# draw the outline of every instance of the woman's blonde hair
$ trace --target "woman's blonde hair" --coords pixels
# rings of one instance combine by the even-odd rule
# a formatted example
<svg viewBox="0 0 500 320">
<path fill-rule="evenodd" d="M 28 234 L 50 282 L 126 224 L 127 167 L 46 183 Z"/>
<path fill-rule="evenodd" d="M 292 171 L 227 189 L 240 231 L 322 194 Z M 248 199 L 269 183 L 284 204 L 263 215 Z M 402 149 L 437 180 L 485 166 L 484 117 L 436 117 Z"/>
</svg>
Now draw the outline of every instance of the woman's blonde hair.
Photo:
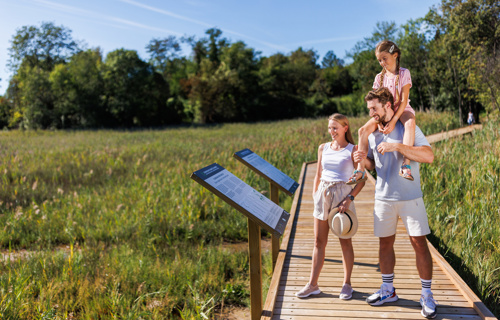
<svg viewBox="0 0 500 320">
<path fill-rule="evenodd" d="M 349 122 L 348 118 L 344 115 L 339 113 L 333 113 L 328 119 L 328 120 L 332 120 L 337 122 L 343 126 L 348 126 L 348 129 L 346 133 L 345 132 L 345 137 L 348 142 L 354 145 L 355 143 L 351 133 Z"/>
</svg>

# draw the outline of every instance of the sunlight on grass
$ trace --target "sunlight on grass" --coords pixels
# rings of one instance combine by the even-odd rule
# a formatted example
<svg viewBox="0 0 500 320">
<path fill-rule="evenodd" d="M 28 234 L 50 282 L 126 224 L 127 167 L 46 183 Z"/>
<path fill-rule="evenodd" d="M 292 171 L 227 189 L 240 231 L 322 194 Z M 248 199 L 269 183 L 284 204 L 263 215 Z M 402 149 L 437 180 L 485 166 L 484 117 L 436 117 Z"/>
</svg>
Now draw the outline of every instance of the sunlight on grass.
<svg viewBox="0 0 500 320">
<path fill-rule="evenodd" d="M 318 144 L 329 140 L 326 119 L 300 119 L 274 122 L 170 128 L 159 130 L 121 131 L 21 131 L 0 133 L 0 170 L 2 177 L 0 188 L 0 243 L 5 253 L 26 250 L 30 253 L 12 260 L 8 254 L 0 260 L 0 313 L 4 318 L 135 319 L 142 317 L 153 319 L 210 318 L 225 305 L 249 305 L 248 260 L 246 246 L 238 251 L 230 251 L 222 244 L 247 242 L 247 222 L 245 217 L 189 178 L 192 172 L 216 161 L 260 192 L 269 191 L 269 183 L 233 158 L 231 154 L 244 148 L 249 148 L 297 181 L 303 162 L 316 160 Z M 417 122 L 427 134 L 454 128 L 457 124 L 450 114 L 425 114 L 417 114 Z M 272 272 L 268 253 L 263 259 L 263 285 L 265 297 Z M 368 118 L 351 118 L 354 137 Z M 280 203 L 286 210 L 290 210 L 292 199 L 280 192 Z M 423 170 L 444 170 L 439 163 Z M 468 171 L 467 175 L 478 175 L 480 171 L 478 166 L 475 171 Z M 471 191 L 463 197 L 478 198 Z M 446 216 L 458 214 L 450 208 Z M 464 232 L 457 226 L 455 233 Z M 429 171 L 428 176 L 440 175 Z M 262 230 L 263 237 L 270 236 Z"/>
</svg>

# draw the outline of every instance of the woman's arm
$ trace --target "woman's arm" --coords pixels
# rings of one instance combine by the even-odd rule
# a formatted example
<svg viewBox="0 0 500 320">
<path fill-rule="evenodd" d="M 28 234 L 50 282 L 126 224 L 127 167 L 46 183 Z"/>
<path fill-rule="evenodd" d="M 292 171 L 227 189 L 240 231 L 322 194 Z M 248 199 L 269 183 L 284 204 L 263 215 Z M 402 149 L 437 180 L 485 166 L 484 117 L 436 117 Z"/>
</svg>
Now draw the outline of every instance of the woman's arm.
<svg viewBox="0 0 500 320">
<path fill-rule="evenodd" d="M 319 185 L 322 173 L 322 153 L 324 144 L 321 144 L 318 148 L 318 152 L 317 171 L 314 179 L 313 190 L 313 197 L 317 190 Z"/>
<path fill-rule="evenodd" d="M 365 185 L 365 181 L 356 184 L 355 186 L 349 193 L 351 196 L 356 197 Z M 345 212 L 346 209 L 348 209 L 352 201 L 347 197 L 340 202 L 339 207 L 339 212 Z M 358 146 L 354 146 L 351 156 L 354 168 L 356 168 L 358 163 L 354 159 L 354 153 L 358 150 Z M 370 173 L 366 173 L 364 174 L 368 174 Z"/>
</svg>

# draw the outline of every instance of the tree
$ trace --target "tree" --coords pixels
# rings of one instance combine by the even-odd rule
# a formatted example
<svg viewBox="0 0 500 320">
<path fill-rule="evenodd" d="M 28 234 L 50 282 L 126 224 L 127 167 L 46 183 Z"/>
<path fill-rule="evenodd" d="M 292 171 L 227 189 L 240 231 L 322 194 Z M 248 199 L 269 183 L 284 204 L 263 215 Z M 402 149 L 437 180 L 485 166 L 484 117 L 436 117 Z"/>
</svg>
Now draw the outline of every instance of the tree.
<svg viewBox="0 0 500 320">
<path fill-rule="evenodd" d="M 434 8 L 430 10 L 425 19 L 433 33 L 433 38 L 429 45 L 429 62 L 435 64 L 430 68 L 430 73 L 435 70 L 433 79 L 438 79 L 447 87 L 448 91 L 444 92 L 442 84 L 440 93 L 443 99 L 438 96 L 438 100 L 444 100 L 448 107 L 458 111 L 459 121 L 464 121 L 469 109 L 476 113 L 483 107 L 476 102 L 481 102 L 490 111 L 499 110 L 500 98 L 499 78 L 500 74 L 498 47 L 500 43 L 500 6 L 497 1 L 485 0 L 444 0 L 438 9 Z M 448 101 L 454 101 L 452 106 Z"/>
<path fill-rule="evenodd" d="M 8 63 L 11 70 L 16 71 L 20 66 L 23 61 L 29 67 L 38 67 L 47 71 L 51 71 L 55 64 L 66 61 L 71 55 L 79 50 L 77 43 L 72 39 L 71 30 L 63 26 L 57 26 L 50 22 L 42 22 L 40 28 L 33 26 L 24 26 L 17 30 L 11 41 L 11 46 L 9 50 L 10 57 Z"/>
<path fill-rule="evenodd" d="M 344 60 L 338 58 L 333 51 L 328 51 L 323 59 L 321 64 L 323 68 L 331 68 L 337 66 L 339 66 L 343 67 L 344 65 Z"/>
<path fill-rule="evenodd" d="M 412 107 L 421 111 L 425 109 L 436 109 L 435 100 L 435 92 L 436 84 L 431 82 L 430 76 L 428 72 L 429 57 L 427 49 L 428 42 L 425 36 L 423 29 L 424 19 L 418 19 L 416 20 L 410 20 L 405 24 L 402 25 L 398 38 L 398 45 L 402 52 L 401 59 L 401 66 L 410 70 L 413 84 L 410 97 Z"/>
<path fill-rule="evenodd" d="M 263 93 L 263 105 L 266 106 L 266 119 L 280 119 L 314 115 L 316 106 L 307 102 L 313 95 L 313 86 L 318 68 L 317 63 L 317 54 L 312 50 L 305 51 L 301 48 L 299 48 L 288 56 L 279 53 L 261 60 L 259 73 L 259 85 L 262 89 Z"/>
<path fill-rule="evenodd" d="M 105 91 L 104 98 L 104 104 L 107 111 L 113 119 L 111 123 L 106 123 L 107 126 L 120 126 L 124 127 L 143 126 L 151 126 L 178 122 L 176 115 L 171 113 L 167 108 L 167 101 L 169 94 L 168 85 L 160 75 L 154 72 L 153 67 L 140 59 L 136 51 L 123 49 L 119 49 L 109 53 L 106 58 L 103 70 L 103 78 Z"/>
<path fill-rule="evenodd" d="M 375 48 L 378 43 L 383 40 L 392 40 L 396 42 L 396 36 L 397 28 L 395 22 L 377 22 L 375 30 L 373 32 L 371 37 L 364 38 L 364 40 L 357 43 L 348 55 L 353 59 L 353 63 L 348 67 L 353 81 L 354 90 L 360 90 L 363 94 L 371 90 L 375 76 L 382 70 L 375 56 Z"/>
<path fill-rule="evenodd" d="M 155 68 L 161 72 L 168 70 L 169 64 L 175 59 L 179 58 L 179 52 L 182 50 L 179 43 L 175 36 L 170 36 L 163 39 L 152 39 L 146 47 L 146 51 L 150 54 L 150 62 Z"/>
<path fill-rule="evenodd" d="M 10 92 L 9 98 L 14 99 L 13 108 L 16 120 L 14 122 L 28 128 L 40 128 L 59 127 L 60 120 L 54 104 L 54 96 L 51 90 L 49 76 L 54 67 L 58 64 L 67 62 L 72 53 L 79 51 L 77 43 L 72 39 L 70 30 L 62 26 L 56 26 L 50 22 L 43 22 L 39 28 L 35 26 L 24 26 L 18 30 L 11 40 L 12 45 L 9 49 L 9 67 L 14 71 L 14 75 L 10 82 L 8 92 Z"/>
<path fill-rule="evenodd" d="M 104 94 L 104 85 L 101 71 L 103 67 L 102 55 L 99 49 L 91 49 L 93 50 L 82 51 L 72 56 L 70 60 L 67 64 L 58 64 L 50 74 L 51 89 L 55 97 L 55 101 L 54 106 L 61 118 L 61 127 L 65 128 L 82 127 L 86 128 L 99 127 L 106 123 L 109 116 L 104 108 L 101 98 Z"/>
<path fill-rule="evenodd" d="M 54 97 L 52 93 L 49 78 L 50 72 L 38 66 L 31 66 L 29 62 L 24 62 L 17 71 L 17 73 L 11 81 L 11 85 L 17 85 L 15 98 L 17 101 L 14 111 L 18 113 L 22 119 L 19 123 L 22 128 L 36 129 L 57 128 L 59 119 L 54 110 Z"/>
</svg>

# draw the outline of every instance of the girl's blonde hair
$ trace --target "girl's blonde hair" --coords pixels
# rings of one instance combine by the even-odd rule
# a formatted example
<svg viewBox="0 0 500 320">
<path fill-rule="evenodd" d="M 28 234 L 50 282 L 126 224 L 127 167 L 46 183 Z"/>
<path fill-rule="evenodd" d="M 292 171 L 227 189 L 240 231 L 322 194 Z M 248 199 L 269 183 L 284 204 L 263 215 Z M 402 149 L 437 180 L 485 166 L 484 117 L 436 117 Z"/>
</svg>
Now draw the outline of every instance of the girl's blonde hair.
<svg viewBox="0 0 500 320">
<path fill-rule="evenodd" d="M 344 115 L 339 113 L 333 113 L 328 119 L 328 120 L 332 120 L 337 122 L 343 126 L 348 126 L 348 129 L 345 135 L 346 140 L 350 143 L 354 145 L 355 143 L 351 133 L 349 122 L 348 118 Z"/>
<path fill-rule="evenodd" d="M 386 52 L 392 55 L 392 54 L 397 53 L 396 64 L 396 78 L 395 85 L 396 87 L 394 101 L 394 105 L 397 105 L 400 101 L 399 75 L 400 67 L 401 50 L 398 47 L 394 42 L 387 40 L 382 41 L 376 46 L 375 53 L 379 53 Z M 385 74 L 388 71 L 384 68 L 381 73 L 380 82 L 380 87 L 382 87 Z"/>
</svg>

